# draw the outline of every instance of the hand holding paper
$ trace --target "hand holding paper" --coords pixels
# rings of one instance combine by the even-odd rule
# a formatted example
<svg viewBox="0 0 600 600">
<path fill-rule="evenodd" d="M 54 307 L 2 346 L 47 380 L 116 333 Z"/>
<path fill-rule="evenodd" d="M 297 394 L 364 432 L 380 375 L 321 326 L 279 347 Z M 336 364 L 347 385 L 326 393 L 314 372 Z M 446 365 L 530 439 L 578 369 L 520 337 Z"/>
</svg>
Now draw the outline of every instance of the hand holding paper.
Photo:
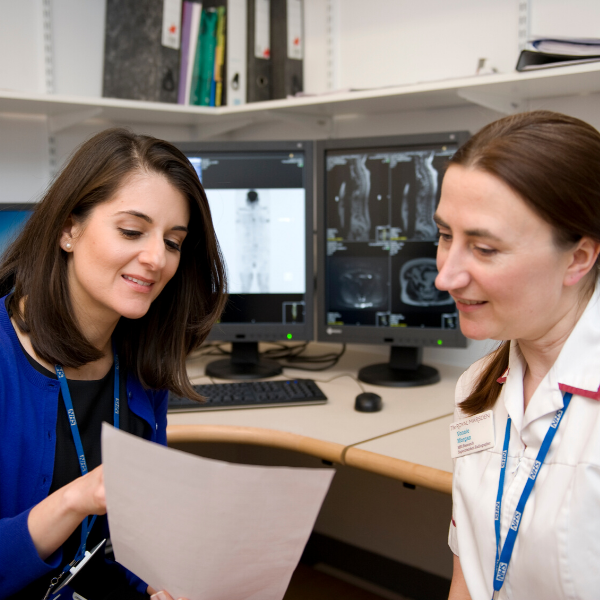
<svg viewBox="0 0 600 600">
<path fill-rule="evenodd" d="M 334 470 L 247 466 L 206 459 L 148 442 L 104 424 L 102 434 L 102 448 L 109 523 L 116 559 L 154 588 L 168 590 L 174 598 L 185 597 L 191 600 L 281 600 L 307 541 L 334 474 Z"/>
</svg>

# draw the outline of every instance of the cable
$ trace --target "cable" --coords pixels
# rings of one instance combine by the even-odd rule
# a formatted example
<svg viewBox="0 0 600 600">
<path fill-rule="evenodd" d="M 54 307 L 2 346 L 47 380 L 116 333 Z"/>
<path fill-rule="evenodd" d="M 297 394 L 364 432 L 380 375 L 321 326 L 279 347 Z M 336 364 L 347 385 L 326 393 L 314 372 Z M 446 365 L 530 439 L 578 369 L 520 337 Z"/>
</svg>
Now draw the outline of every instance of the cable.
<svg viewBox="0 0 600 600">
<path fill-rule="evenodd" d="M 301 355 L 308 345 L 307 342 L 299 351 L 286 357 L 286 362 L 280 362 L 284 368 L 291 368 L 304 371 L 313 372 L 324 371 L 333 367 L 337 364 L 346 351 L 346 343 L 342 344 L 342 349 L 338 354 L 331 353 L 314 356 L 303 356 Z M 326 363 L 324 366 L 315 368 L 300 366 L 296 363 L 319 364 Z"/>
<path fill-rule="evenodd" d="M 287 368 L 291 368 L 304 371 L 324 371 L 331 368 L 337 364 L 346 351 L 346 343 L 342 344 L 342 350 L 337 353 L 331 352 L 318 355 L 303 356 L 303 352 L 308 348 L 310 342 L 303 342 L 293 346 L 287 345 L 283 343 L 273 342 L 275 348 L 270 348 L 261 353 L 259 356 L 279 361 L 282 367 Z M 198 350 L 191 354 L 189 358 L 196 358 L 204 356 L 231 356 L 231 351 L 223 349 L 224 343 L 210 343 L 203 346 Z M 312 365 L 325 365 L 321 367 L 310 367 L 300 366 L 302 363 Z"/>
</svg>

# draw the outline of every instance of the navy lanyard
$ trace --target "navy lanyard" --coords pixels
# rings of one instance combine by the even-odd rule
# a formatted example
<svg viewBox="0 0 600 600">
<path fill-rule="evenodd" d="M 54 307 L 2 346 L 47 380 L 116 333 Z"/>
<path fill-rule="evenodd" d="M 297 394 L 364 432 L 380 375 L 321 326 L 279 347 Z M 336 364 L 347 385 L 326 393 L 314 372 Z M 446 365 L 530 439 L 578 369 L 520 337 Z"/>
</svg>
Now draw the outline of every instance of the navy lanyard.
<svg viewBox="0 0 600 600">
<path fill-rule="evenodd" d="M 494 594 L 502 588 L 511 558 L 524 509 L 557 430 L 572 398 L 572 393 L 565 393 L 563 397 L 564 407 L 558 410 L 545 436 L 518 503 L 502 549 L 500 549 L 500 525 L 501 509 L 504 486 L 505 473 L 510 439 L 511 421 L 510 416 L 507 420 L 501 464 L 498 492 L 495 511 L 496 558 L 495 567 L 495 574 L 493 584 Z"/>
<path fill-rule="evenodd" d="M 78 456 L 79 464 L 82 476 L 88 472 L 87 464 L 76 419 L 68 384 L 62 366 L 56 365 L 55 370 L 58 377 L 64 402 L 69 420 L 72 434 Z M 96 518 L 95 514 L 90 521 L 87 515 L 82 522 L 80 546 L 73 562 L 79 561 L 84 557 L 85 553 L 87 538 L 92 528 Z M 114 427 L 119 429 L 119 361 L 117 353 L 114 351 Z M 65 570 L 69 570 L 72 564 L 65 566 Z"/>
</svg>

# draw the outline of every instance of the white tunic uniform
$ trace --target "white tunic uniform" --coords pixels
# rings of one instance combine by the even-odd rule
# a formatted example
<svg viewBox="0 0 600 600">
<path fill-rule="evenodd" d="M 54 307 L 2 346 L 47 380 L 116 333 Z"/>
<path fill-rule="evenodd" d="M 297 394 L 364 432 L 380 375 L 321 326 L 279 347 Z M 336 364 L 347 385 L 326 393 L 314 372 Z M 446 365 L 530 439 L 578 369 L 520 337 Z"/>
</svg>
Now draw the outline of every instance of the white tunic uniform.
<svg viewBox="0 0 600 600">
<path fill-rule="evenodd" d="M 598 288 L 582 316 L 566 342 L 556 362 L 537 389 L 524 413 L 523 386 L 524 362 L 516 342 L 511 343 L 509 367 L 501 393 L 494 407 L 495 444 L 492 449 L 454 459 L 453 514 L 449 537 L 450 549 L 459 557 L 465 580 L 473 600 L 488 600 L 492 598 L 495 555 L 494 515 L 507 417 L 511 417 L 512 423 L 501 515 L 501 541 L 503 545 L 518 502 L 540 447 L 557 410 L 563 407 L 563 391 L 572 392 L 573 397 L 556 434 L 524 511 L 511 560 L 499 598 L 517 600 L 600 599 L 600 292 Z M 484 362 L 485 357 L 467 370 L 459 380 L 456 391 L 456 405 L 467 397 Z M 464 418 L 457 406 L 455 413 L 456 421 Z"/>
</svg>

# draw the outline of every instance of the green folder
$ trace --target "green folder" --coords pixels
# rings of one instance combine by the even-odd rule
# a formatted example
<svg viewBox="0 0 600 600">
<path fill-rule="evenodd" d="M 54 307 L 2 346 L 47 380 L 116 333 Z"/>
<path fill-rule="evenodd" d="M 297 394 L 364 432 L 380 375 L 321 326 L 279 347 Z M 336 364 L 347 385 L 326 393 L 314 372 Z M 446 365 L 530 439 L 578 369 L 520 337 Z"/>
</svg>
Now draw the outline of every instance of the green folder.
<svg viewBox="0 0 600 600">
<path fill-rule="evenodd" d="M 210 106 L 210 99 L 211 83 L 213 74 L 216 43 L 216 29 L 218 17 L 217 12 L 215 8 L 208 8 L 202 12 L 199 37 L 195 59 L 190 98 L 190 104 L 205 106 Z"/>
</svg>

